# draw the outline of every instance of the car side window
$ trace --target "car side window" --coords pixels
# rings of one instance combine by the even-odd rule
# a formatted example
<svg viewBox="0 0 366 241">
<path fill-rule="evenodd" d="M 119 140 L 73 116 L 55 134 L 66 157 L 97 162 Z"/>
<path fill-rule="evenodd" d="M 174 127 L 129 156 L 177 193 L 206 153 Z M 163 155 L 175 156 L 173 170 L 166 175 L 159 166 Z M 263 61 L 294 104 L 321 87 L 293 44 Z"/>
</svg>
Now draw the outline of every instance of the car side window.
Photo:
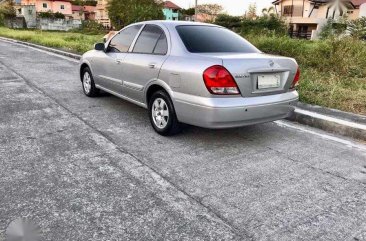
<svg viewBox="0 0 366 241">
<path fill-rule="evenodd" d="M 151 25 L 149 24 L 145 26 L 137 40 L 135 46 L 133 50 L 134 53 L 151 54 L 164 54 L 164 56 L 167 52 L 167 43 L 165 34 L 163 30 L 159 27 L 155 25 Z"/>
<path fill-rule="evenodd" d="M 111 41 L 109 45 L 108 50 L 110 52 L 120 52 L 124 53 L 128 51 L 132 43 L 140 29 L 141 29 L 142 25 L 134 25 L 123 30 L 116 35 Z"/>
<path fill-rule="evenodd" d="M 154 54 L 165 55 L 167 54 L 168 49 L 168 45 L 166 36 L 163 32 L 159 39 L 154 50 Z"/>
</svg>

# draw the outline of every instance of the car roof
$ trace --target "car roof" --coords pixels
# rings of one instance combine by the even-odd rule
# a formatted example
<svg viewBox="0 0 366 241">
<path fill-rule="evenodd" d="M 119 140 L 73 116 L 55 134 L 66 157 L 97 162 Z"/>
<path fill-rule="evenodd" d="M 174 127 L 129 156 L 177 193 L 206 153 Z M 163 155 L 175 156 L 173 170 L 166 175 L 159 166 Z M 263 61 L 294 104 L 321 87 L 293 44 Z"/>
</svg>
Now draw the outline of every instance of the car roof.
<svg viewBox="0 0 366 241">
<path fill-rule="evenodd" d="M 185 21 L 180 21 L 162 20 L 153 20 L 151 21 L 147 21 L 136 23 L 134 24 L 162 24 L 168 27 L 174 27 L 184 25 L 184 26 L 189 25 L 200 25 L 213 26 L 217 26 L 217 25 L 206 23 L 199 22 Z"/>
</svg>

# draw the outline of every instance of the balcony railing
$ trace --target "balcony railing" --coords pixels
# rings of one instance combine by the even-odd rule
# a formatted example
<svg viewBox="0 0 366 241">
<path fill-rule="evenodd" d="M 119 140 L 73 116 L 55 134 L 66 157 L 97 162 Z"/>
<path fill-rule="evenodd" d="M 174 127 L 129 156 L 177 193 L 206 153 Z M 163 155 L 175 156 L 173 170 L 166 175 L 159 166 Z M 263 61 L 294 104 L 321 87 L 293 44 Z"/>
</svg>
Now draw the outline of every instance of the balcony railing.
<svg viewBox="0 0 366 241">
<path fill-rule="evenodd" d="M 310 40 L 312 36 L 312 32 L 305 32 L 293 31 L 289 31 L 289 34 L 291 38 L 307 39 Z"/>
</svg>

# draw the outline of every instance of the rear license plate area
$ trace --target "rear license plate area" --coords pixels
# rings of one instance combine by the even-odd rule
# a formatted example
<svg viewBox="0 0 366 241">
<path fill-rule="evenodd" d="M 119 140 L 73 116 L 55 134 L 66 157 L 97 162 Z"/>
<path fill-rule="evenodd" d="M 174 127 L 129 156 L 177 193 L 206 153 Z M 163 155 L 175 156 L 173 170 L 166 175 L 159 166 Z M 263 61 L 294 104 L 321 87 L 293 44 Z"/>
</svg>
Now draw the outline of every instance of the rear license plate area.
<svg viewBox="0 0 366 241">
<path fill-rule="evenodd" d="M 279 75 L 258 75 L 257 86 L 258 90 L 267 89 L 279 88 L 281 83 L 281 76 Z"/>
</svg>

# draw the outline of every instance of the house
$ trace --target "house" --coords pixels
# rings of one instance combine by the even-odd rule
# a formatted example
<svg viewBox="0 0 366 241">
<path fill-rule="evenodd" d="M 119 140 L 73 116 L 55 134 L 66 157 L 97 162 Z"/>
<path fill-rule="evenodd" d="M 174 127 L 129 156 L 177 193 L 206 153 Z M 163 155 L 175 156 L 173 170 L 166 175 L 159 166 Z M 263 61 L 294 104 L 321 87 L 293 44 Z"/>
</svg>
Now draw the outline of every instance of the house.
<svg viewBox="0 0 366 241">
<path fill-rule="evenodd" d="M 350 19 L 356 19 L 363 16 L 366 16 L 366 0 L 290 0 L 277 0 L 273 2 L 276 12 L 280 16 L 284 17 L 290 25 L 290 36 L 309 39 L 316 39 L 321 31 L 322 28 L 329 18 L 335 19 L 346 15 Z"/>
<path fill-rule="evenodd" d="M 107 8 L 108 4 L 108 0 L 98 0 L 97 2 L 96 11 L 96 15 L 95 20 L 104 26 L 108 28 L 112 27 L 111 26 L 111 22 L 108 15 L 108 11 Z"/>
<path fill-rule="evenodd" d="M 84 6 L 72 5 L 72 18 L 76 20 L 95 20 L 96 18 L 96 7 L 92 6 Z"/>
<path fill-rule="evenodd" d="M 50 12 L 54 13 L 59 12 L 65 15 L 67 17 L 65 18 L 70 18 L 72 14 L 72 5 L 70 1 L 71 0 L 21 0 L 21 5 L 24 6 L 35 6 L 35 9 L 37 13 L 44 12 Z"/>
<path fill-rule="evenodd" d="M 163 12 L 164 15 L 166 20 L 171 20 L 178 21 L 180 17 L 180 12 L 181 8 L 172 2 L 171 1 L 167 1 L 165 3 L 164 1 Z"/>
<path fill-rule="evenodd" d="M 35 5 L 24 5 L 16 4 L 15 6 L 16 12 L 16 16 L 19 17 L 23 17 L 25 22 L 25 28 L 36 28 L 37 23 L 36 20 L 37 16 L 36 13 L 36 9 Z"/>
</svg>

